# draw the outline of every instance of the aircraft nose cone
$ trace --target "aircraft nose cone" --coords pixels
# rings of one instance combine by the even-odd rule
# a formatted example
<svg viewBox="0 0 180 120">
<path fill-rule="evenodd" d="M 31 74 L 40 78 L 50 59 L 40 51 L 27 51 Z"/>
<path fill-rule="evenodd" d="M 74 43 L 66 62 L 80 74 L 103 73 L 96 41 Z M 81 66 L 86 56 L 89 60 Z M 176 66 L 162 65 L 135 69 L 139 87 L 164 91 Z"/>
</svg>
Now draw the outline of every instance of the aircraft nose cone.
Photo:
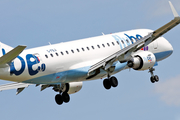
<svg viewBox="0 0 180 120">
<path fill-rule="evenodd" d="M 157 40 L 159 40 L 158 43 L 159 43 L 158 46 L 159 48 L 159 52 L 158 52 L 155 54 L 157 61 L 160 61 L 170 56 L 173 52 L 173 49 L 172 45 L 164 38 L 162 37 Z"/>
<path fill-rule="evenodd" d="M 169 56 L 173 53 L 173 49 L 172 45 L 168 42 L 168 44 L 166 46 L 167 51 L 169 51 L 169 55 L 167 56 Z"/>
<path fill-rule="evenodd" d="M 166 56 L 170 56 L 173 52 L 173 49 L 172 49 L 168 51 L 168 55 Z"/>
<path fill-rule="evenodd" d="M 167 41 L 166 42 L 165 47 L 165 51 L 166 53 L 165 58 L 169 57 L 173 52 L 173 48 L 171 44 Z"/>
</svg>

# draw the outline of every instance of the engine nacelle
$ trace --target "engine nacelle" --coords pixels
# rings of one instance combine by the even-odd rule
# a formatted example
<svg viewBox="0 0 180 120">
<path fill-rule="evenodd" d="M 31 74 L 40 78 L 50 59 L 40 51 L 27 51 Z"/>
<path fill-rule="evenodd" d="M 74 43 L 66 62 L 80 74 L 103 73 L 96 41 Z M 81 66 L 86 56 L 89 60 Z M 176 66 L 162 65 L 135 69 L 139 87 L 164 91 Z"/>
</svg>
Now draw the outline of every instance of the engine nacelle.
<svg viewBox="0 0 180 120">
<path fill-rule="evenodd" d="M 156 62 L 156 58 L 154 54 L 148 51 L 142 51 L 138 53 L 133 55 L 134 56 L 131 60 L 127 61 L 129 62 L 127 63 L 128 67 L 133 68 L 135 70 L 146 70 L 152 68 Z"/>
<path fill-rule="evenodd" d="M 73 82 L 69 83 L 66 83 L 62 91 L 65 92 L 69 93 L 67 94 L 72 94 L 78 92 L 80 90 L 81 90 L 83 83 L 84 82 Z"/>
</svg>

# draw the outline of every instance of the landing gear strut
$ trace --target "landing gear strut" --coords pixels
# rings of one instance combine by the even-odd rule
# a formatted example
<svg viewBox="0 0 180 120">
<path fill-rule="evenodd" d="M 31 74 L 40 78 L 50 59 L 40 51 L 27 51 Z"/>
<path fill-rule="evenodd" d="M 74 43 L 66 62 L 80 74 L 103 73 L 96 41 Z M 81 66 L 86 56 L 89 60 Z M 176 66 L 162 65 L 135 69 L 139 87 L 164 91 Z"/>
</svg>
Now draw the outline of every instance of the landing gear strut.
<svg viewBox="0 0 180 120">
<path fill-rule="evenodd" d="M 110 89 L 112 85 L 112 87 L 117 87 L 118 86 L 118 82 L 117 78 L 113 76 L 111 78 L 108 74 L 108 78 L 106 79 L 104 79 L 103 84 L 106 89 Z"/>
<path fill-rule="evenodd" d="M 153 70 L 154 71 L 156 70 L 154 68 L 150 68 L 149 71 L 151 74 L 150 80 L 153 84 L 154 83 L 159 81 L 159 77 L 158 76 L 153 74 Z"/>
</svg>

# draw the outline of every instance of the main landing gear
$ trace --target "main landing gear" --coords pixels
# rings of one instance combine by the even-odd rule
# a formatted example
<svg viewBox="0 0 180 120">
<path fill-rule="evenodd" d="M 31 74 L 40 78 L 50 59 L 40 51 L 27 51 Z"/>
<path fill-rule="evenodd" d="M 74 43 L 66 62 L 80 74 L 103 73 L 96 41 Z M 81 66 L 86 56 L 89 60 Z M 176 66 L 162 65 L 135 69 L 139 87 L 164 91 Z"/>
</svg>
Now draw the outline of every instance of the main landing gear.
<svg viewBox="0 0 180 120">
<path fill-rule="evenodd" d="M 153 70 L 154 71 L 156 70 L 154 68 L 150 68 L 149 71 L 151 74 L 150 80 L 153 84 L 154 83 L 159 81 L 159 77 L 158 76 L 153 74 Z"/>
<path fill-rule="evenodd" d="M 64 92 L 63 92 L 61 96 L 61 93 L 56 95 L 55 98 L 56 103 L 59 105 L 63 104 L 63 102 L 68 103 L 70 101 L 70 97 L 68 93 Z"/>
<path fill-rule="evenodd" d="M 112 85 L 112 87 L 117 87 L 118 86 L 118 82 L 117 78 L 113 76 L 111 78 L 108 74 L 108 78 L 106 79 L 104 79 L 103 84 L 106 89 L 110 89 Z"/>
<path fill-rule="evenodd" d="M 70 97 L 68 93 L 69 87 L 69 85 L 67 84 L 63 84 L 60 88 L 60 85 L 54 86 L 53 89 L 55 92 L 59 92 L 60 93 L 56 95 L 55 98 L 56 103 L 59 105 L 63 104 L 63 102 L 68 103 L 70 101 Z"/>
</svg>

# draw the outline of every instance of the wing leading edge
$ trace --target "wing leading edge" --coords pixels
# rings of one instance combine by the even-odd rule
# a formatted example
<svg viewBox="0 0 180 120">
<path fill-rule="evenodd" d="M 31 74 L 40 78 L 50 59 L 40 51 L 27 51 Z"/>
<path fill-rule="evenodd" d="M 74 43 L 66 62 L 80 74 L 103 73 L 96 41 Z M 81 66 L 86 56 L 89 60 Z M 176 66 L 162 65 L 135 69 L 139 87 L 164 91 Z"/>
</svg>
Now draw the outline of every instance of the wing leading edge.
<svg viewBox="0 0 180 120">
<path fill-rule="evenodd" d="M 111 67 L 114 62 L 118 61 L 122 63 L 128 61 L 131 57 L 131 53 L 134 52 L 135 52 L 145 46 L 146 46 L 155 40 L 159 37 L 161 36 L 176 26 L 180 23 L 180 18 L 177 12 L 171 2 L 169 0 L 169 3 L 171 7 L 174 17 L 175 18 L 168 23 L 156 30 L 150 33 L 146 36 L 141 39 L 133 44 L 132 44 L 125 48 L 120 50 L 106 58 L 95 64 L 91 66 L 88 72 L 88 78 L 86 79 L 89 79 L 93 77 L 99 73 L 100 69 L 102 69 L 106 71 Z"/>
</svg>

